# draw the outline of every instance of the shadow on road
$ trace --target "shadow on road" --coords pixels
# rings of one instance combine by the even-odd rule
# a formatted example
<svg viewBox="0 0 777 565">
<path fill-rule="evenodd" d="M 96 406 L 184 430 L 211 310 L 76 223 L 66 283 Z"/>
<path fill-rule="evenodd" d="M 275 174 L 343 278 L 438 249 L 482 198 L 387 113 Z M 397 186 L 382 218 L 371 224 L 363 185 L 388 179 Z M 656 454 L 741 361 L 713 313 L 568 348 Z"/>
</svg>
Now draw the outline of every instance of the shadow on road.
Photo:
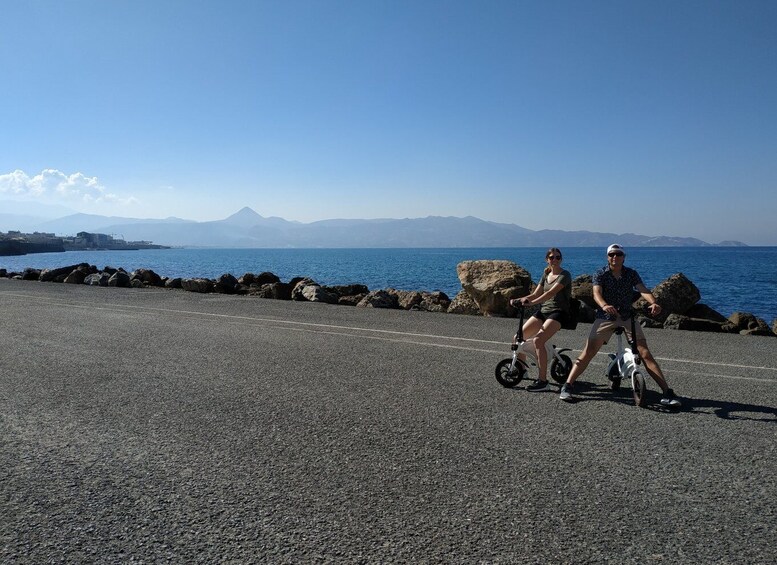
<svg viewBox="0 0 777 565">
<path fill-rule="evenodd" d="M 746 420 L 777 424 L 777 408 L 773 407 L 719 400 L 682 397 L 683 406 L 680 410 L 669 409 L 660 405 L 660 394 L 656 391 L 650 391 L 647 409 L 665 413 L 676 413 L 713 414 L 720 418 L 728 420 Z M 576 385 L 578 394 L 577 401 L 593 400 L 598 401 L 607 401 L 625 404 L 633 404 L 633 399 L 629 387 L 622 387 L 616 392 L 611 391 L 608 385 L 577 381 Z"/>
</svg>

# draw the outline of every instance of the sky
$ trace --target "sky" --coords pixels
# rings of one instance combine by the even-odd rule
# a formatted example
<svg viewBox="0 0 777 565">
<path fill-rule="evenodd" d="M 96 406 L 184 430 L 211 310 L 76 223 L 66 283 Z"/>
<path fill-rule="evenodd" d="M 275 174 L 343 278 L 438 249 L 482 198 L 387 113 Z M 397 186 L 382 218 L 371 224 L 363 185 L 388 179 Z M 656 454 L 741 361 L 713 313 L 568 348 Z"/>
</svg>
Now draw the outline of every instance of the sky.
<svg viewBox="0 0 777 565">
<path fill-rule="evenodd" d="M 145 218 L 223 219 L 247 205 L 260 214 L 304 222 L 335 218 L 416 218 L 428 216 L 470 216 L 532 228 L 696 237 L 711 243 L 735 239 L 751 245 L 777 245 L 777 2 L 754 0 L 525 0 L 430 1 L 424 0 L 150 0 L 0 0 L 4 24 L 0 40 L 0 200 L 64 205 L 78 212 Z"/>
</svg>

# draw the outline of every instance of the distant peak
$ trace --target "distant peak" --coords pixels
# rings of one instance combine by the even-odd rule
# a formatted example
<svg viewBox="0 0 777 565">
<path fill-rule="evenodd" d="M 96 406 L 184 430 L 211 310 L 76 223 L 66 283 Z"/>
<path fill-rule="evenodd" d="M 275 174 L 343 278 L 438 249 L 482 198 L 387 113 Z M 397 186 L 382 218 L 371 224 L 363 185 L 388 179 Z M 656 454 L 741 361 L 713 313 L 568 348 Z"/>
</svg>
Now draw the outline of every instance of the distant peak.
<svg viewBox="0 0 777 565">
<path fill-rule="evenodd" d="M 241 209 L 237 212 L 228 217 L 227 219 L 236 218 L 245 218 L 249 217 L 262 218 L 262 216 L 260 215 L 251 208 L 247 206 Z"/>
<path fill-rule="evenodd" d="M 243 207 L 242 209 L 228 217 L 223 221 L 227 223 L 244 227 L 250 227 L 262 221 L 264 218 L 249 207 Z"/>
</svg>

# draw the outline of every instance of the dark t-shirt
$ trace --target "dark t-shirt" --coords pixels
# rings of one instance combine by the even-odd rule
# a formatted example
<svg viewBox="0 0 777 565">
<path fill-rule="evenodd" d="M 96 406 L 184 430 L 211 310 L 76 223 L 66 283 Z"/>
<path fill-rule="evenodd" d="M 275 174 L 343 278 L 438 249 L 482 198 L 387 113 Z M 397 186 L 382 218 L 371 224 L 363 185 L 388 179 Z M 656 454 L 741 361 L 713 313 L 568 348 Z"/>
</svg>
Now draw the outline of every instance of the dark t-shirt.
<svg viewBox="0 0 777 565">
<path fill-rule="evenodd" d="M 628 318 L 631 314 L 636 286 L 643 284 L 641 277 L 635 270 L 624 266 L 620 278 L 616 278 L 608 265 L 595 273 L 592 280 L 593 286 L 600 286 L 602 290 L 602 295 L 605 301 L 616 308 L 622 318 Z M 596 313 L 596 318 L 613 320 L 613 316 L 606 314 L 601 308 L 597 308 Z"/>
<path fill-rule="evenodd" d="M 562 289 L 554 296 L 543 303 L 540 311 L 544 314 L 556 311 L 568 312 L 572 288 L 572 278 L 570 273 L 566 270 L 562 270 L 558 277 L 554 279 L 552 283 L 548 283 L 547 279 L 547 275 L 543 275 L 540 284 L 542 287 L 542 293 L 546 292 L 557 283 L 564 285 Z"/>
</svg>

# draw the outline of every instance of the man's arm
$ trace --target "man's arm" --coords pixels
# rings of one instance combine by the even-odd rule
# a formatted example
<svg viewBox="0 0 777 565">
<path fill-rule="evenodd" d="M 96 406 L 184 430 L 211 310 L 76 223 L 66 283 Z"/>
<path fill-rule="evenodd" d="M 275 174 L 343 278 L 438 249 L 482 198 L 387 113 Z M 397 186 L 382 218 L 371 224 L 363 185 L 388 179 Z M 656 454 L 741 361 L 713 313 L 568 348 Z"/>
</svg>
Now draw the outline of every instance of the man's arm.
<svg viewBox="0 0 777 565">
<path fill-rule="evenodd" d="M 649 304 L 648 310 L 651 316 L 655 316 L 661 313 L 661 306 L 657 302 L 655 297 L 652 293 L 644 284 L 641 283 L 635 286 L 636 289 L 640 294 Z"/>
<path fill-rule="evenodd" d="M 615 307 L 607 303 L 603 296 L 602 289 L 601 285 L 593 285 L 593 294 L 594 300 L 601 310 L 602 310 L 607 314 L 613 316 L 617 316 L 618 312 Z"/>
</svg>

